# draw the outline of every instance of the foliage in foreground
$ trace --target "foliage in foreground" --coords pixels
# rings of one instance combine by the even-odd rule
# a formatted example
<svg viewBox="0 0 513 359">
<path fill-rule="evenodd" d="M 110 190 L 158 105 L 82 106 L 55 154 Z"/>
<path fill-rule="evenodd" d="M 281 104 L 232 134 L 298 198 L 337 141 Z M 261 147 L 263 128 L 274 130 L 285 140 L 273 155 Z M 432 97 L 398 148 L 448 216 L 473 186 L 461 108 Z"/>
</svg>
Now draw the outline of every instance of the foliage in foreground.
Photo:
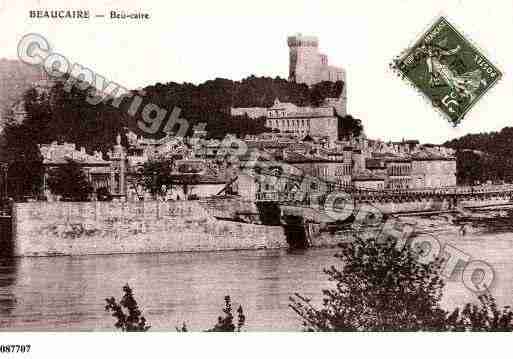
<svg viewBox="0 0 513 359">
<path fill-rule="evenodd" d="M 510 306 L 506 306 L 501 309 L 498 308 L 494 297 L 489 294 L 479 295 L 479 305 L 467 303 L 461 311 L 457 308 L 448 316 L 446 324 L 446 330 L 455 331 L 499 331 L 501 332 L 513 330 L 513 313 Z"/>
<path fill-rule="evenodd" d="M 123 288 L 124 295 L 118 303 L 114 297 L 108 298 L 106 300 L 107 304 L 105 308 L 106 312 L 112 312 L 112 316 L 117 320 L 114 326 L 117 329 L 128 332 L 142 332 L 147 331 L 150 327 L 147 323 L 143 315 L 142 317 L 142 312 L 139 308 L 137 302 L 134 297 L 132 289 L 126 284 Z"/>
<path fill-rule="evenodd" d="M 112 316 L 117 320 L 114 325 L 116 329 L 120 329 L 123 331 L 137 331 L 141 332 L 148 331 L 150 327 L 138 306 L 136 299 L 134 297 L 132 290 L 127 283 L 123 288 L 124 295 L 118 304 L 114 297 L 106 299 L 107 304 L 105 308 L 106 312 L 112 312 Z M 246 318 L 240 305 L 237 310 L 237 324 L 234 323 L 234 316 L 232 312 L 232 305 L 230 296 L 224 296 L 225 306 L 223 309 L 224 316 L 219 316 L 218 321 L 213 328 L 206 330 L 206 332 L 240 332 L 245 323 Z M 181 328 L 175 328 L 179 332 L 188 332 L 187 326 L 184 322 Z"/>
<path fill-rule="evenodd" d="M 232 311 L 231 300 L 230 296 L 225 296 L 225 306 L 223 309 L 224 316 L 218 316 L 218 323 L 211 329 L 207 330 L 207 332 L 240 332 L 245 323 L 245 316 L 243 312 L 242 306 L 239 305 L 237 312 L 238 317 L 237 320 L 237 324 L 233 323 L 234 317 Z"/>
<path fill-rule="evenodd" d="M 342 252 L 336 255 L 344 265 L 341 270 L 333 266 L 324 271 L 335 285 L 334 289 L 325 289 L 322 305 L 320 309 L 313 306 L 310 299 L 296 293 L 291 299 L 290 307 L 301 317 L 305 331 L 513 331 L 513 313 L 508 306 L 499 311 L 492 295 L 486 294 L 479 296 L 480 305 L 466 304 L 462 310 L 457 309 L 450 313 L 441 308 L 440 303 L 444 283 L 440 276 L 440 261 L 423 264 L 417 260 L 422 253 L 420 248 L 412 249 L 408 245 L 397 251 L 393 239 L 382 240 L 357 238 L 354 242 L 342 245 Z"/>
<path fill-rule="evenodd" d="M 382 240 L 357 238 L 354 242 L 342 245 L 342 252 L 336 255 L 344 264 L 341 269 L 333 266 L 325 270 L 330 280 L 335 284 L 334 288 L 323 290 L 324 298 L 320 308 L 313 307 L 310 299 L 298 294 L 291 298 L 290 306 L 299 316 L 303 322 L 304 329 L 308 331 L 513 331 L 513 312 L 509 306 L 499 309 L 494 298 L 488 293 L 480 295 L 478 304 L 467 303 L 461 310 L 457 308 L 451 312 L 442 309 L 440 305 L 444 283 L 440 275 L 441 262 L 437 260 L 425 265 L 417 259 L 424 254 L 421 248 L 412 248 L 408 245 L 398 251 L 394 239 Z M 150 328 L 138 307 L 130 288 L 127 284 L 123 289 L 125 293 L 119 305 L 114 298 L 107 299 L 106 311 L 111 311 L 117 320 L 115 327 L 124 331 L 146 331 Z M 224 315 L 219 317 L 217 323 L 206 332 L 240 332 L 245 323 L 246 319 L 241 306 L 237 308 L 237 324 L 234 316 L 230 296 L 225 296 Z M 188 329 L 185 323 L 177 331 L 187 333 Z"/>
</svg>

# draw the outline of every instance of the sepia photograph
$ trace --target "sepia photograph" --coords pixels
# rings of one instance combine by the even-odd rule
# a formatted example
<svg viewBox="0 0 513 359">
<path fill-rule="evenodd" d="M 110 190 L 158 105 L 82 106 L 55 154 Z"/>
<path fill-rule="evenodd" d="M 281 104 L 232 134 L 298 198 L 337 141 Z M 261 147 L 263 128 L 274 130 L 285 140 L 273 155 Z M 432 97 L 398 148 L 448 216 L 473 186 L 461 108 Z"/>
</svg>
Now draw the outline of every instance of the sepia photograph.
<svg viewBox="0 0 513 359">
<path fill-rule="evenodd" d="M 417 351 L 422 339 L 446 341 L 461 338 L 472 352 L 472 344 L 484 348 L 486 341 L 477 342 L 471 332 L 509 332 L 513 331 L 513 114 L 511 105 L 513 60 L 513 3 L 498 0 L 486 3 L 455 1 L 214 1 L 0 0 L 0 327 L 0 357 L 34 357 L 84 355 L 103 347 L 100 355 L 142 356 L 144 345 L 168 351 L 176 344 L 175 356 L 201 349 L 197 356 L 295 355 L 307 357 L 336 354 L 332 346 L 359 345 L 359 349 L 348 349 L 347 355 L 384 355 L 378 344 L 386 340 L 405 341 L 415 332 L 425 332 L 407 347 Z M 282 337 L 291 352 L 275 349 Z M 497 333 L 479 339 L 509 339 Z M 327 336 L 308 332 L 346 332 Z M 364 337 L 354 332 L 373 332 Z"/>
</svg>

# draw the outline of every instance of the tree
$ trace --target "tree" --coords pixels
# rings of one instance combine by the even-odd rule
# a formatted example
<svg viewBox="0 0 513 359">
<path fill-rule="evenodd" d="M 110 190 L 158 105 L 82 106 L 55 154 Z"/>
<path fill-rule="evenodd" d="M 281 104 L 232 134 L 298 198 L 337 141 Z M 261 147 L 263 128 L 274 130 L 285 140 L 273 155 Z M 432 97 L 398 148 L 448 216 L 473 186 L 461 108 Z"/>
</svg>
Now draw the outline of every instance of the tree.
<svg viewBox="0 0 513 359">
<path fill-rule="evenodd" d="M 120 329 L 127 332 L 132 331 L 144 332 L 149 330 L 151 326 L 146 324 L 148 323 L 139 308 L 132 289 L 126 284 L 123 288 L 124 295 L 118 303 L 114 297 L 104 299 L 108 302 L 104 311 L 111 312 L 116 321 L 114 325 L 116 329 Z M 208 332 L 240 332 L 245 323 L 245 316 L 243 312 L 242 306 L 239 305 L 237 312 L 237 322 L 235 325 L 232 310 L 231 300 L 230 296 L 225 296 L 225 306 L 223 309 L 224 316 L 219 316 L 217 324 L 211 329 L 205 331 Z M 175 329 L 179 332 L 187 332 L 188 330 L 186 323 L 183 323 L 181 327 Z"/>
<path fill-rule="evenodd" d="M 114 297 L 106 298 L 107 304 L 104 311 L 112 312 L 112 316 L 117 319 L 114 327 L 126 332 L 144 332 L 149 330 L 150 326 L 148 325 L 144 316 L 142 316 L 142 312 L 139 308 L 137 302 L 134 297 L 132 290 L 127 283 L 123 288 L 124 295 L 118 303 Z"/>
<path fill-rule="evenodd" d="M 223 309 L 224 316 L 219 316 L 217 324 L 212 328 L 205 331 L 208 332 L 240 332 L 245 323 L 246 318 L 243 312 L 242 306 L 240 304 L 237 310 L 237 324 L 233 323 L 234 317 L 232 311 L 231 299 L 230 296 L 225 296 L 225 306 Z M 177 332 L 187 332 L 188 330 L 186 323 L 183 323 L 181 327 L 176 327 Z"/>
<path fill-rule="evenodd" d="M 324 289 L 323 309 L 317 310 L 311 305 L 309 300 L 297 294 L 293 297 L 291 307 L 302 319 L 306 330 L 338 331 L 438 330 L 443 322 L 445 313 L 439 306 L 439 300 L 442 294 L 443 283 L 437 272 L 437 263 L 422 264 L 417 261 L 412 251 L 405 248 L 399 251 L 395 249 L 395 243 L 390 239 L 380 241 L 374 238 L 366 239 L 358 237 L 352 243 L 343 245 L 341 253 L 336 255 L 344 265 L 341 270 L 334 266 L 324 271 L 336 285 L 336 289 Z"/>
<path fill-rule="evenodd" d="M 233 323 L 234 317 L 232 311 L 231 300 L 230 296 L 225 296 L 225 307 L 223 310 L 224 316 L 219 316 L 217 324 L 211 329 L 206 332 L 240 332 L 245 323 L 245 316 L 243 313 L 242 305 L 241 307 L 240 304 L 237 310 L 238 317 L 237 324 Z"/>
<path fill-rule="evenodd" d="M 177 173 L 172 176 L 174 183 L 181 186 L 183 192 L 186 200 L 189 198 L 190 192 L 194 186 L 200 183 L 200 176 L 201 168 L 192 165 L 186 164 L 181 164 L 177 169 Z"/>
<path fill-rule="evenodd" d="M 42 159 L 38 145 L 49 120 L 49 113 L 43 104 L 44 96 L 39 95 L 34 89 L 26 91 L 24 98 L 25 106 L 32 116 L 27 119 L 30 123 L 22 123 L 10 122 L 5 125 L 3 132 L 1 157 L 3 162 L 8 163 L 7 182 L 7 189 L 8 195 L 19 199 L 28 195 L 32 196 L 38 193 L 42 186 L 42 176 L 43 172 L 42 163 Z"/>
<path fill-rule="evenodd" d="M 168 157 L 160 157 L 156 158 L 150 159 L 143 164 L 138 170 L 136 175 L 137 179 L 136 181 L 144 187 L 155 198 L 159 195 L 164 195 L 166 191 L 171 189 L 174 184 L 173 176 L 174 160 Z"/>
<path fill-rule="evenodd" d="M 510 182 L 513 181 L 513 162 L 512 158 L 513 152 L 513 127 L 506 127 L 498 132 L 483 133 L 475 134 L 468 134 L 462 137 L 445 142 L 443 146 L 455 149 L 457 158 L 457 168 L 458 182 L 465 184 L 472 184 L 477 181 L 483 182 L 487 180 L 502 180 Z"/>
<path fill-rule="evenodd" d="M 89 182 L 80 165 L 74 161 L 68 161 L 68 163 L 50 170 L 47 183 L 52 193 L 59 195 L 61 195 L 63 200 L 80 201 L 87 201 L 89 196 L 93 192 L 93 188 Z"/>
<path fill-rule="evenodd" d="M 479 301 L 479 305 L 467 303 L 461 312 L 457 307 L 447 319 L 447 329 L 453 331 L 513 331 L 513 313 L 510 306 L 506 306 L 501 310 L 499 310 L 494 297 L 488 293 L 478 296 Z"/>
<path fill-rule="evenodd" d="M 338 123 L 338 129 L 339 139 L 343 139 L 350 136 L 358 137 L 362 134 L 363 130 L 363 126 L 360 119 L 355 118 L 350 115 L 347 115 L 343 117 L 337 115 Z"/>
<path fill-rule="evenodd" d="M 317 309 L 311 304 L 311 300 L 296 293 L 291 299 L 290 307 L 302 318 L 304 328 L 309 331 L 466 331 L 513 330 L 513 314 L 508 306 L 498 310 L 494 300 L 489 294 L 480 297 L 480 306 L 467 304 L 461 312 L 457 308 L 452 314 L 440 307 L 440 301 L 444 284 L 439 274 L 441 261 L 436 260 L 426 265 L 417 260 L 422 253 L 422 248 L 412 248 L 408 245 L 398 250 L 394 239 L 380 240 L 373 238 L 365 239 L 357 237 L 352 243 L 342 245 L 342 252 L 336 255 L 344 265 L 341 270 L 333 266 L 325 271 L 336 288 L 323 290 L 324 297 L 321 308 Z"/>
</svg>

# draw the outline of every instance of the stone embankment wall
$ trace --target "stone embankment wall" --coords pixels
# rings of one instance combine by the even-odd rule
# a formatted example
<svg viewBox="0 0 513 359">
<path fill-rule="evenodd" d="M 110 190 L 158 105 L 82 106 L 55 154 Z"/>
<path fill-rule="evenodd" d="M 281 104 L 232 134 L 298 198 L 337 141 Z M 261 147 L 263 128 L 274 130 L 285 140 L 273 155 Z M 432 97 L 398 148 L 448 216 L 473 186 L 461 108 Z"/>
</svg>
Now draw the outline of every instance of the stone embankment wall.
<svg viewBox="0 0 513 359">
<path fill-rule="evenodd" d="M 199 202 L 204 209 L 212 216 L 218 219 L 224 219 L 237 220 L 244 216 L 244 218 L 250 217 L 253 221 L 251 223 L 259 223 L 259 211 L 255 203 L 251 201 L 241 200 L 240 198 L 228 196 L 224 198 L 209 198 L 201 199 Z"/>
<path fill-rule="evenodd" d="M 373 201 L 369 203 L 384 213 L 394 214 L 392 213 L 421 212 L 432 212 L 445 211 L 455 209 L 448 199 L 420 199 L 422 200 L 395 202 L 390 201 L 386 202 Z M 471 208 L 487 206 L 493 206 L 513 204 L 508 197 L 490 197 L 492 198 L 481 199 L 479 198 L 462 200 L 458 202 L 458 206 L 462 208 Z"/>
<path fill-rule="evenodd" d="M 13 251 L 15 256 L 85 255 L 94 254 L 139 253 L 249 249 L 288 247 L 282 227 L 258 225 L 218 220 L 197 201 L 173 201 L 169 202 L 145 201 L 139 202 L 40 202 L 14 204 L 13 211 L 12 231 Z"/>
<path fill-rule="evenodd" d="M 490 197 L 492 198 L 483 199 L 479 199 L 465 200 L 460 202 L 460 206 L 464 208 L 473 208 L 491 206 L 497 206 L 508 205 L 513 204 L 513 202 L 507 197 Z"/>
<path fill-rule="evenodd" d="M 435 211 L 443 211 L 448 210 L 450 205 L 448 201 L 444 200 L 439 200 L 428 199 L 424 200 L 403 202 L 382 202 L 384 203 L 376 202 L 372 203 L 373 207 L 374 206 L 384 213 L 391 213 L 412 212 Z"/>
</svg>

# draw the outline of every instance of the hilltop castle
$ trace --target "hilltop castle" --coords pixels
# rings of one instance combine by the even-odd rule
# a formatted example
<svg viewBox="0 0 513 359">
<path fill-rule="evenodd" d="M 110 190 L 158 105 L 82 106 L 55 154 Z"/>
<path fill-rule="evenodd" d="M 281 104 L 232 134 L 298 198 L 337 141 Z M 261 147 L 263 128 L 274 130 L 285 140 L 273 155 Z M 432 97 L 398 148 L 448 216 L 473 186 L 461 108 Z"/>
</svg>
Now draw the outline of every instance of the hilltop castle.
<svg viewBox="0 0 513 359">
<path fill-rule="evenodd" d="M 299 83 L 304 83 L 310 86 L 323 81 L 330 81 L 332 82 L 341 81 L 345 82 L 345 71 L 341 68 L 329 65 L 327 55 L 320 53 L 318 49 L 318 38 L 313 36 L 303 36 L 301 33 L 288 37 L 289 55 L 289 81 Z"/>
<path fill-rule="evenodd" d="M 231 108 L 231 116 L 247 116 L 253 119 L 262 117 L 266 118 L 266 126 L 280 132 L 290 133 L 302 138 L 308 135 L 315 137 L 325 137 L 333 141 L 338 139 L 338 129 L 337 116 L 345 116 L 347 112 L 347 97 L 345 77 L 345 71 L 341 68 L 328 65 L 328 56 L 318 52 L 318 37 L 298 35 L 288 37 L 289 55 L 289 82 L 302 83 L 311 86 L 323 81 L 335 82 L 340 81 L 344 82 L 343 90 L 338 98 L 326 98 L 321 106 L 317 107 L 303 106 L 303 107 L 290 103 L 281 102 L 279 98 L 275 99 L 273 106 L 268 108 L 262 107 Z"/>
</svg>

